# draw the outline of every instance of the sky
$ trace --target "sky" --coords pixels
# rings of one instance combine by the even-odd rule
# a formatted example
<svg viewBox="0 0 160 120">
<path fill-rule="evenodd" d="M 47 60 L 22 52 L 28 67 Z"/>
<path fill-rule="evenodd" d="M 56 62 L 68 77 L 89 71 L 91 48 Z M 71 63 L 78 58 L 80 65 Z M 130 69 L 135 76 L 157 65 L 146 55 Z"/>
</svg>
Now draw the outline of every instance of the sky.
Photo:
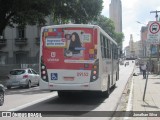
<svg viewBox="0 0 160 120">
<path fill-rule="evenodd" d="M 154 21 L 156 20 L 155 15 L 155 13 L 150 13 L 150 11 L 160 11 L 160 2 L 159 0 L 121 0 L 122 6 L 122 32 L 124 33 L 125 39 L 124 37 L 123 48 L 124 48 L 129 45 L 130 35 L 131 33 L 133 36 L 133 41 L 139 41 L 140 39 L 140 31 L 142 26 L 146 26 L 149 21 Z M 109 5 L 111 2 L 111 0 L 103 0 L 103 7 L 104 7 L 102 11 L 102 15 L 107 16 L 105 17 L 109 18 Z M 160 16 L 160 12 L 159 13 L 159 18 Z M 137 23 L 137 21 L 139 22 L 141 23 Z"/>
</svg>

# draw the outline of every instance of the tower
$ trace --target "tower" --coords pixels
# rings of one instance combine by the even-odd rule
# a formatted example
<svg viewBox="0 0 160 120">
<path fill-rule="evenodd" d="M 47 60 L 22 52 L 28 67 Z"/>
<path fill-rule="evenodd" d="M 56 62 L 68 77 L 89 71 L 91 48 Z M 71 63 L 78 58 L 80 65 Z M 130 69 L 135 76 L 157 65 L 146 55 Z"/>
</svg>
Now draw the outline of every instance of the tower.
<svg viewBox="0 0 160 120">
<path fill-rule="evenodd" d="M 133 57 L 134 59 L 135 55 L 135 51 L 133 38 L 132 33 L 130 36 L 129 46 L 130 48 L 130 57 Z"/>
<path fill-rule="evenodd" d="M 115 27 L 115 31 L 119 33 L 123 32 L 122 31 L 122 9 L 121 0 L 111 0 L 111 2 L 109 6 L 109 15 L 110 19 L 114 22 Z"/>
</svg>

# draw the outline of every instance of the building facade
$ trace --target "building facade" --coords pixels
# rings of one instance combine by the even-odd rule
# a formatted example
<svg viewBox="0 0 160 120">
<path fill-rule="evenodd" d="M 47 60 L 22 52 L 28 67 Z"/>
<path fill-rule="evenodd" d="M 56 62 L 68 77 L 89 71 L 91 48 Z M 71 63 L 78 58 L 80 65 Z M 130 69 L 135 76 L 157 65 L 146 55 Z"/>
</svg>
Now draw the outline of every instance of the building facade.
<svg viewBox="0 0 160 120">
<path fill-rule="evenodd" d="M 123 32 L 122 31 L 122 7 L 121 0 L 111 0 L 111 2 L 109 6 L 109 16 L 111 20 L 113 20 L 115 27 L 115 31 L 119 33 Z"/>
<path fill-rule="evenodd" d="M 13 64 L 37 64 L 39 61 L 39 57 L 40 39 L 40 32 L 41 26 L 37 26 L 37 25 L 32 26 L 28 25 L 24 27 L 22 27 L 15 25 L 15 27 L 14 28 L 8 27 L 7 26 L 4 32 L 3 36 L 0 37 L 0 65 Z M 53 24 L 50 18 L 48 18 L 50 17 L 46 18 L 47 23 L 45 24 L 48 25 Z"/>
<path fill-rule="evenodd" d="M 141 29 L 140 33 L 141 35 L 142 46 L 143 52 L 143 57 L 147 57 L 149 53 L 149 49 L 150 47 L 148 45 L 147 41 L 147 37 L 148 27 L 146 26 L 142 26 Z"/>
<path fill-rule="evenodd" d="M 135 54 L 135 58 L 142 58 L 143 56 L 143 50 L 142 45 L 142 41 L 141 40 L 139 41 L 134 42 L 134 46 Z"/>
<path fill-rule="evenodd" d="M 130 50 L 130 57 L 134 58 L 135 56 L 135 47 L 132 34 L 130 36 L 129 46 Z"/>
<path fill-rule="evenodd" d="M 130 51 L 130 47 L 128 46 L 126 47 L 125 48 L 125 56 L 126 58 L 130 58 L 131 54 Z"/>
<path fill-rule="evenodd" d="M 125 54 L 126 58 L 142 58 L 143 56 L 143 49 L 142 45 L 143 47 L 142 42 L 141 40 L 134 42 L 132 34 L 130 36 L 129 47 L 128 45 L 125 49 Z"/>
</svg>

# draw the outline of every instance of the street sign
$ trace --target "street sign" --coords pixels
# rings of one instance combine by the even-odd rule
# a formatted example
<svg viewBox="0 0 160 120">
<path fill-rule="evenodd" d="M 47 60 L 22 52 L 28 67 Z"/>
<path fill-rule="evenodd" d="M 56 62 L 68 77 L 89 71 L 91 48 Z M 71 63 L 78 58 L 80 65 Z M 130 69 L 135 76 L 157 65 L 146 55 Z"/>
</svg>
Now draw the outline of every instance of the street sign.
<svg viewBox="0 0 160 120">
<path fill-rule="evenodd" d="M 159 44 L 160 28 L 160 22 L 154 21 L 150 21 L 149 24 L 148 28 L 147 41 L 148 42 L 151 44 Z"/>
</svg>

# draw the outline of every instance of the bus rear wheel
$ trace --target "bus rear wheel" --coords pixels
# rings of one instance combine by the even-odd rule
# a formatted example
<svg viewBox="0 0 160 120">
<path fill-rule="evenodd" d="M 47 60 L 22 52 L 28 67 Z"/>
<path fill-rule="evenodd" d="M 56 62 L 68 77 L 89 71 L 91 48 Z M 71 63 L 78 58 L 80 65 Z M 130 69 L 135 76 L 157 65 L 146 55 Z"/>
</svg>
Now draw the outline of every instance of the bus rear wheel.
<svg viewBox="0 0 160 120">
<path fill-rule="evenodd" d="M 110 89 L 107 90 L 103 92 L 102 93 L 102 97 L 104 98 L 108 98 L 110 94 Z"/>
<path fill-rule="evenodd" d="M 62 98 L 67 97 L 67 92 L 63 91 L 57 91 L 59 97 Z"/>
<path fill-rule="evenodd" d="M 106 91 L 102 92 L 102 97 L 107 98 L 108 98 L 111 92 L 110 86 L 110 82 L 108 82 L 108 89 Z"/>
</svg>

